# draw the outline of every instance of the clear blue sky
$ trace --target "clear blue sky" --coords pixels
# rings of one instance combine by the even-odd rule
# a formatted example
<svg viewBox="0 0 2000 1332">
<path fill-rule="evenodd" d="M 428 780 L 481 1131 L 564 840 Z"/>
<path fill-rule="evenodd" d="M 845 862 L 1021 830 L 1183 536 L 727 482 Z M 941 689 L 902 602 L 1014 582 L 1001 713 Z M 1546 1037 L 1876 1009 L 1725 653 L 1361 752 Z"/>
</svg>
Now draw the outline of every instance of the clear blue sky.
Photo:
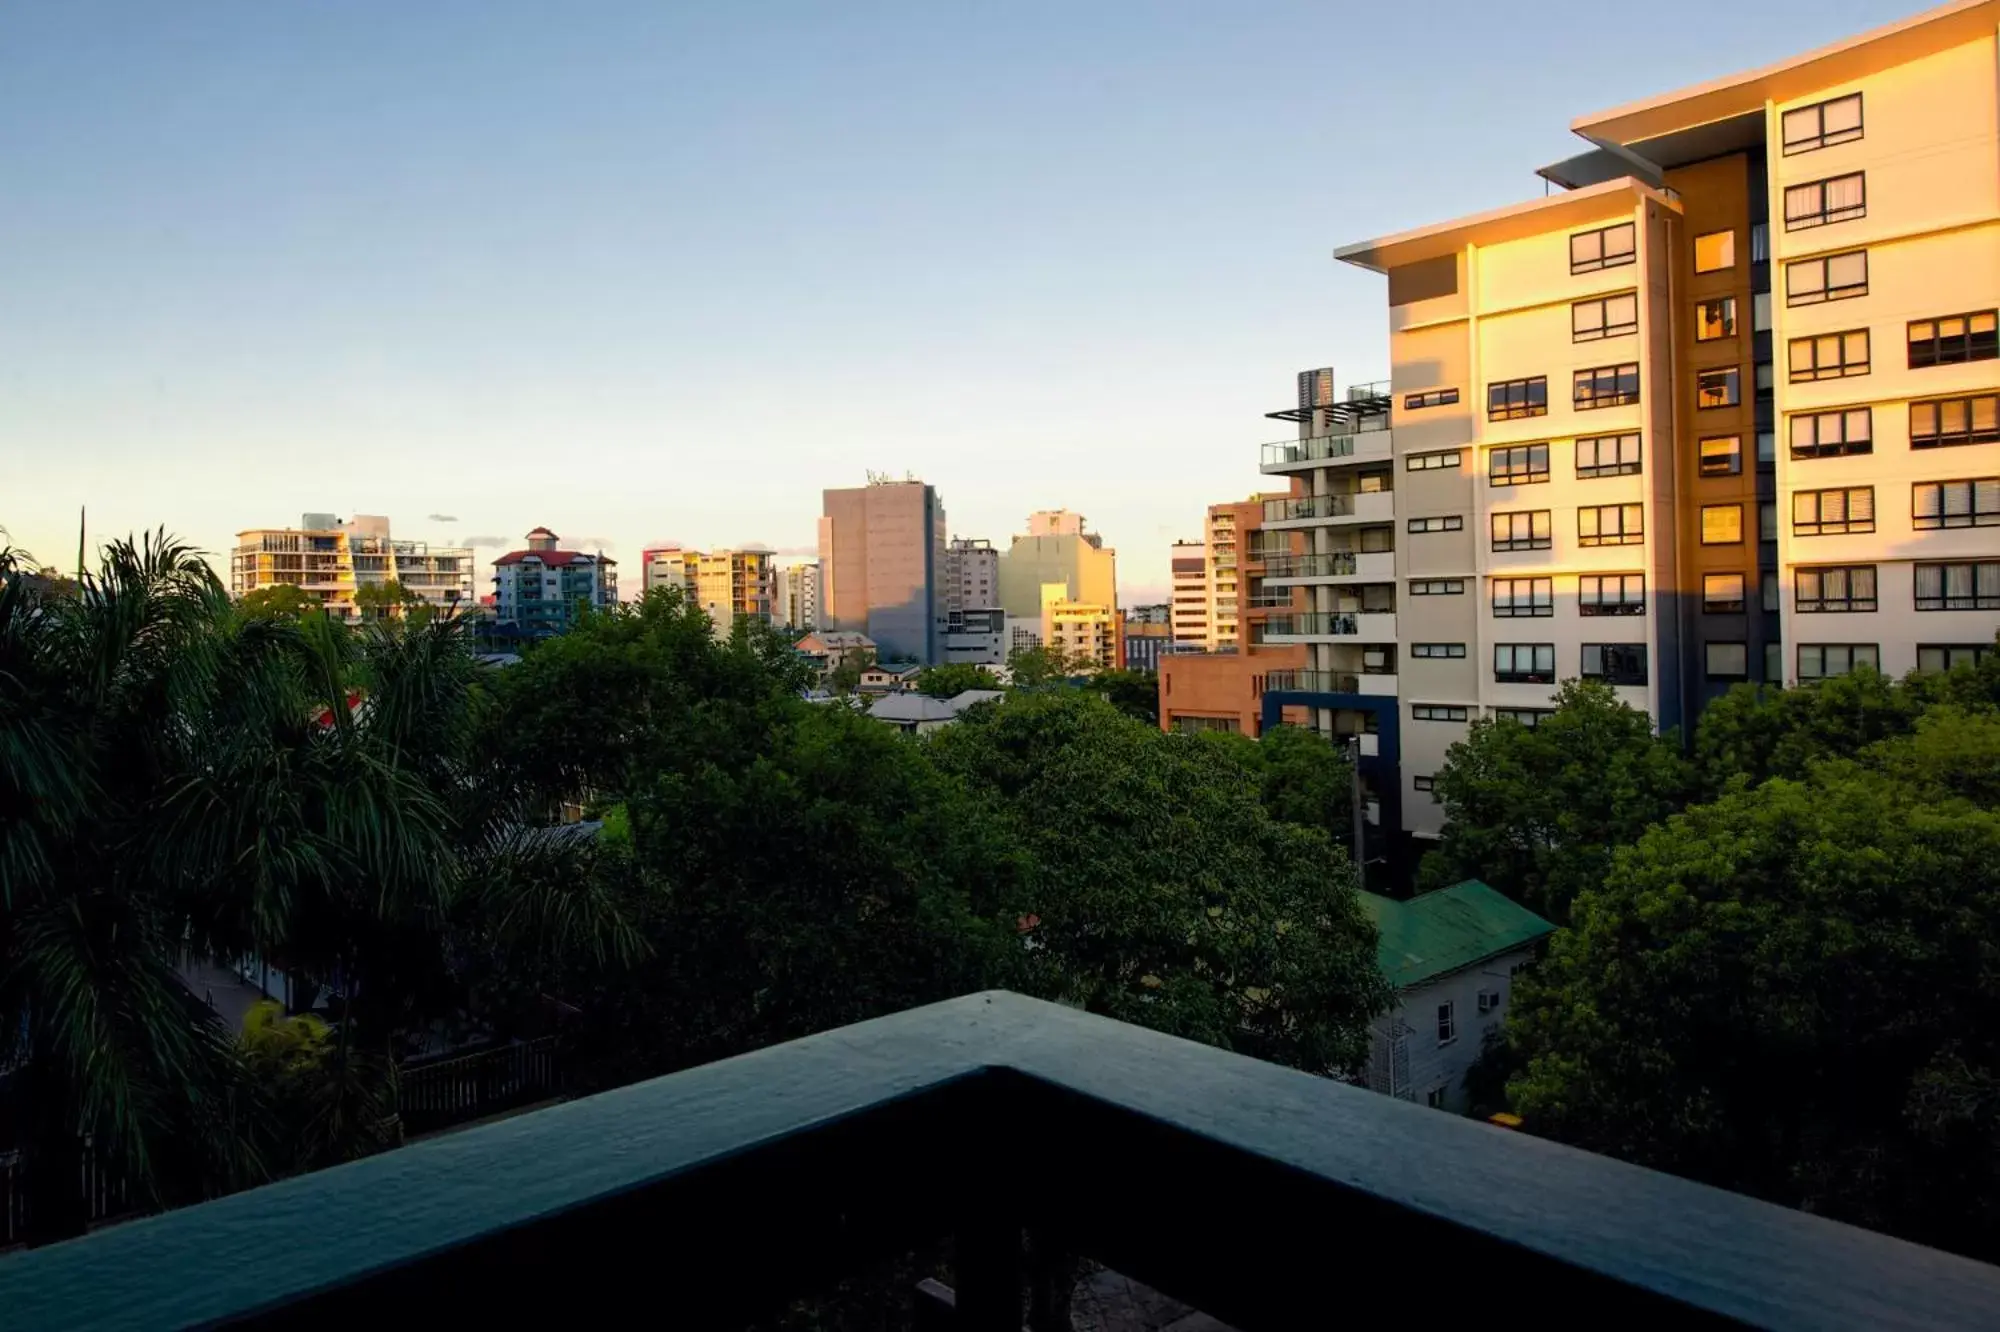
<svg viewBox="0 0 2000 1332">
<path fill-rule="evenodd" d="M 508 542 L 539 522 L 635 563 L 646 543 L 812 545 L 821 487 L 860 483 L 866 468 L 919 475 L 940 487 L 956 533 L 1004 540 L 1035 507 L 1080 509 L 1116 548 L 1127 593 L 1161 589 L 1170 539 L 1197 533 L 1202 506 L 1258 489 L 1256 445 L 1286 430 L 1259 415 L 1290 400 L 1294 370 L 1332 363 L 1345 383 L 1386 373 L 1382 279 L 1333 264 L 1335 245 L 1540 194 L 1532 169 L 1580 148 L 1565 128 L 1575 115 L 1789 55 L 1911 12 L 1862 0 L 1691 0 L 1670 11 L 1613 4 L 1060 3 L 668 3 L 664 0 L 13 1 L 0 7 L 0 526 L 47 561 L 72 559 L 77 505 L 89 503 L 93 539 L 158 524 L 219 553 L 240 527 L 292 524 L 304 510 L 388 513 L 399 536 Z"/>
</svg>

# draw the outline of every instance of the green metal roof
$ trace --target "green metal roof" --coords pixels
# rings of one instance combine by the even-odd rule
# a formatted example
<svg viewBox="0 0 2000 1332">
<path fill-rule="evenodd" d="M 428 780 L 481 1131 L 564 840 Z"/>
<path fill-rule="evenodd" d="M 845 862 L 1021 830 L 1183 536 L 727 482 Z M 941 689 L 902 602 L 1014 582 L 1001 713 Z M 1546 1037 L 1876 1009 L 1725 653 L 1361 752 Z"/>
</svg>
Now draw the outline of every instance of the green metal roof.
<svg viewBox="0 0 2000 1332">
<path fill-rule="evenodd" d="M 1373 920 L 1379 932 L 1378 965 L 1389 982 L 1399 989 L 1412 987 L 1532 943 L 1554 931 L 1554 925 L 1480 881 L 1469 880 L 1404 901 L 1365 892 L 1359 894 L 1362 910 Z"/>
</svg>

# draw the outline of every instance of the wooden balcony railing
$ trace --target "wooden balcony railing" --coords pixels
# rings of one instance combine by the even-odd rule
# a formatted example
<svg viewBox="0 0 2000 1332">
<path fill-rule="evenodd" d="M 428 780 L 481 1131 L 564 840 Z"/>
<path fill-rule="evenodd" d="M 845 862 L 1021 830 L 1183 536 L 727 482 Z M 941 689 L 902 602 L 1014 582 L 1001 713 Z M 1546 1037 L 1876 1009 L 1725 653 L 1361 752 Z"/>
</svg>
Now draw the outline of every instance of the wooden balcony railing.
<svg viewBox="0 0 2000 1332">
<path fill-rule="evenodd" d="M 1484 1326 L 1530 1319 L 1566 1326 L 1667 1327 L 1694 1323 L 1839 1328 L 1991 1326 L 2000 1304 L 1999 1269 L 1293 1071 L 1017 996 L 993 992 L 879 1019 L 390 1152 L 380 1156 L 0 1260 L 0 1319 L 8 1328 L 397 1326 L 444 1317 L 454 1326 L 582 1326 L 617 1320 L 670 1328 L 741 1326 L 783 1301 L 937 1238 L 954 1236 L 954 1325 L 989 1332 L 1022 1327 L 1022 1232 L 1044 1249 L 1086 1255 L 1248 1331 L 1358 1325 L 1413 1299 L 1426 1324 Z"/>
</svg>

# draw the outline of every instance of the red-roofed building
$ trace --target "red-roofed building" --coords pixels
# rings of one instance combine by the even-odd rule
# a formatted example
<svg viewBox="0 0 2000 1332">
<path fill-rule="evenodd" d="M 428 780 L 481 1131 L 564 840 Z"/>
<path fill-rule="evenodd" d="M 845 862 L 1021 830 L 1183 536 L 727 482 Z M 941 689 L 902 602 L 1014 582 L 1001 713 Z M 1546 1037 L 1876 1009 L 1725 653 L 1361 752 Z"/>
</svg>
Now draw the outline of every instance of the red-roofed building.
<svg viewBox="0 0 2000 1332">
<path fill-rule="evenodd" d="M 562 632 L 587 608 L 608 609 L 617 604 L 615 560 L 601 554 L 560 549 L 558 536 L 544 526 L 527 533 L 528 548 L 506 553 L 494 561 L 494 608 L 497 623 L 514 626 L 522 633 L 538 635 Z"/>
</svg>

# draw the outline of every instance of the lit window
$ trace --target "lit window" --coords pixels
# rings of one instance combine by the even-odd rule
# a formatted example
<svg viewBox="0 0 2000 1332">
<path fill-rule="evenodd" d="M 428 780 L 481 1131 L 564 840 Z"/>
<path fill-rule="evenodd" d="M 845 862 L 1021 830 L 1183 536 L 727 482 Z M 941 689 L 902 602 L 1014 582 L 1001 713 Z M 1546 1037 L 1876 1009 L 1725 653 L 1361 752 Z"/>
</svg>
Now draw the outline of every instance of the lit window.
<svg viewBox="0 0 2000 1332">
<path fill-rule="evenodd" d="M 1863 217 L 1866 213 L 1865 179 L 1863 173 L 1855 172 L 1823 180 L 1790 186 L 1785 191 L 1786 231 L 1795 231 Z"/>
<path fill-rule="evenodd" d="M 1641 453 L 1640 436 L 1637 432 L 1619 435 L 1580 439 L 1575 442 L 1576 474 L 1579 478 L 1595 478 L 1638 473 L 1641 469 Z"/>
<path fill-rule="evenodd" d="M 2000 358 L 2000 312 L 1989 310 L 1915 321 L 1908 323 L 1908 365 L 1911 369 Z"/>
<path fill-rule="evenodd" d="M 2000 442 L 2000 395 L 1988 395 L 1914 403 L 1910 404 L 1910 446 L 1916 449 Z"/>
<path fill-rule="evenodd" d="M 1700 274 L 1734 268 L 1734 230 L 1715 232 L 1697 236 L 1694 243 L 1695 271 Z"/>
<path fill-rule="evenodd" d="M 1741 468 L 1740 436 L 1704 437 L 1699 442 L 1699 473 L 1704 476 L 1723 476 L 1740 474 Z"/>
<path fill-rule="evenodd" d="M 1493 513 L 1490 519 L 1492 550 L 1499 551 L 1550 549 L 1552 530 L 1551 510 Z"/>
<path fill-rule="evenodd" d="M 1489 483 L 1494 486 L 1511 486 L 1547 482 L 1549 478 L 1549 445 L 1537 444 L 1496 448 L 1489 451 Z"/>
<path fill-rule="evenodd" d="M 1799 261 L 1786 265 L 1787 302 L 1790 307 L 1862 296 L 1868 292 L 1868 269 L 1866 251 L 1852 251 L 1844 253 Z"/>
<path fill-rule="evenodd" d="M 1625 223 L 1575 234 L 1570 237 L 1570 266 L 1573 275 L 1626 265 L 1635 262 L 1636 232 L 1635 223 Z"/>
<path fill-rule="evenodd" d="M 1708 642 L 1705 646 L 1705 672 L 1708 679 L 1747 679 L 1747 644 L 1740 642 Z"/>
<path fill-rule="evenodd" d="M 1795 415 L 1790 418 L 1790 445 L 1792 458 L 1799 459 L 1865 454 L 1872 453 L 1872 409 L 1864 407 L 1827 412 Z"/>
<path fill-rule="evenodd" d="M 1721 614 L 1726 613 L 1741 613 L 1745 608 L 1745 576 L 1740 573 L 1704 574 L 1703 581 L 1702 608 L 1705 613 Z"/>
<path fill-rule="evenodd" d="M 1518 419 L 1545 415 L 1547 411 L 1547 384 L 1546 375 L 1529 378 L 1497 382 L 1489 385 L 1489 420 Z"/>
<path fill-rule="evenodd" d="M 1639 504 L 1585 506 L 1578 510 L 1578 545 L 1586 547 L 1637 544 L 1643 543 L 1643 506 Z"/>
<path fill-rule="evenodd" d="M 1732 366 L 1698 371 L 1696 377 L 1696 407 L 1706 409 L 1732 406 L 1740 404 L 1740 368 Z"/>
<path fill-rule="evenodd" d="M 1711 341 L 1732 337 L 1736 334 L 1736 299 L 1733 295 L 1716 299 L 1697 302 L 1695 315 L 1696 341 Z"/>
<path fill-rule="evenodd" d="M 1493 578 L 1491 582 L 1491 606 L 1493 615 L 1500 618 L 1521 617 L 1544 617 L 1553 615 L 1553 580 L 1549 578 Z"/>
<path fill-rule="evenodd" d="M 1742 509 L 1740 504 L 1702 506 L 1701 512 L 1701 544 L 1706 545 L 1740 544 L 1742 540 Z"/>
<path fill-rule="evenodd" d="M 1856 93 L 1784 112 L 1781 120 L 1783 149 L 1785 155 L 1810 151 L 1863 138 L 1863 111 L 1862 94 Z"/>
</svg>

